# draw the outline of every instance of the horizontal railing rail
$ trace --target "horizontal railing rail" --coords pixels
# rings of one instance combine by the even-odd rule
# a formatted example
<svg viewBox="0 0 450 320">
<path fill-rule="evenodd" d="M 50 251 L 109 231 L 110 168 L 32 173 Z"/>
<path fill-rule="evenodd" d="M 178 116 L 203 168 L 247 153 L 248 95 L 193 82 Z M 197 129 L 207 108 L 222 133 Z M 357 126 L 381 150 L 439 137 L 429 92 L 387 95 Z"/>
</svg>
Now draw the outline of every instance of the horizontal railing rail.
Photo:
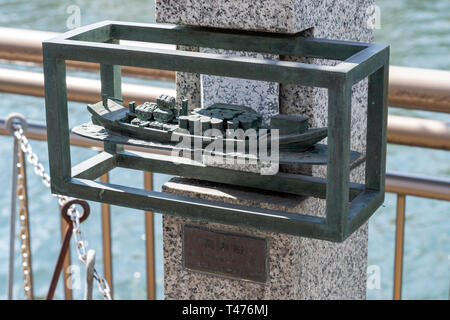
<svg viewBox="0 0 450 320">
<path fill-rule="evenodd" d="M 390 66 L 389 89 L 389 106 L 398 107 L 417 110 L 421 110 L 439 112 L 450 113 L 450 71 L 394 66 Z"/>
<path fill-rule="evenodd" d="M 386 176 L 386 192 L 420 197 L 450 201 L 450 179 L 430 177 L 408 173 L 409 174 L 390 172 Z"/>
<path fill-rule="evenodd" d="M 388 133 L 387 138 L 389 143 L 431 148 L 450 150 L 450 124 L 442 121 L 388 115 Z M 44 97 L 44 79 L 42 73 L 4 68 L 0 68 L 0 92 L 12 93 L 30 96 Z M 68 76 L 66 79 L 67 83 L 67 88 L 68 100 L 78 102 L 93 103 L 99 101 L 101 84 L 99 80 Z M 135 101 L 139 103 L 146 101 L 155 101 L 158 95 L 162 94 L 175 95 L 174 89 L 127 83 L 122 83 L 122 93 L 125 104 L 131 101 Z"/>
<path fill-rule="evenodd" d="M 38 121 L 28 120 L 27 123 L 26 136 L 30 139 L 42 141 L 47 141 L 47 132 L 46 125 L 43 123 Z M 93 148 L 99 150 L 103 150 L 103 142 L 82 137 L 76 134 L 70 133 L 70 142 L 72 146 L 84 147 L 89 148 Z M 155 153 L 157 154 L 170 155 L 170 152 L 159 149 L 138 147 L 138 146 L 127 145 L 124 149 L 130 150 Z M 11 135 L 10 131 L 6 128 L 6 118 L 0 116 L 0 135 Z"/>
<path fill-rule="evenodd" d="M 0 60 L 18 61 L 36 64 L 42 64 L 42 42 L 51 38 L 56 37 L 59 33 L 32 30 L 0 27 Z M 121 72 L 125 75 L 140 76 L 152 79 L 171 81 L 175 81 L 175 73 L 171 71 L 132 67 L 123 67 Z M 89 71 L 99 71 L 99 64 L 76 61 L 68 61 L 66 65 L 70 68 Z M 150 44 L 130 41 L 122 41 L 121 43 L 155 47 L 174 48 L 176 46 L 158 44 L 154 43 Z"/>
<path fill-rule="evenodd" d="M 44 78 L 43 73 L 17 70 L 6 68 L 0 68 L 0 92 L 10 93 L 38 97 L 44 97 Z M 92 103 L 99 101 L 101 85 L 99 80 L 79 77 L 66 76 L 68 101 Z M 126 83 L 122 83 L 122 93 L 125 104 L 131 101 L 135 101 L 139 103 L 146 101 L 156 101 L 157 96 L 161 94 L 175 95 L 174 89 L 144 85 Z"/>
<path fill-rule="evenodd" d="M 389 115 L 388 118 L 388 133 L 387 138 L 389 143 L 412 146 L 438 149 L 445 150 L 450 150 L 450 123 L 443 121 L 401 116 Z"/>
</svg>

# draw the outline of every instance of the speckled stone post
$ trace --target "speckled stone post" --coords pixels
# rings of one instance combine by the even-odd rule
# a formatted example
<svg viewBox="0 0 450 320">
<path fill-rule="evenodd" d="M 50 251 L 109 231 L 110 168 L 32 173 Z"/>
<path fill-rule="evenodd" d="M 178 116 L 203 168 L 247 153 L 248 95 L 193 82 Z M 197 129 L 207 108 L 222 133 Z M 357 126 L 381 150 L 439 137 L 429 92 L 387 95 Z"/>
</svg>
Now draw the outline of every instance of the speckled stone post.
<svg viewBox="0 0 450 320">
<path fill-rule="evenodd" d="M 368 230 L 367 223 L 342 243 L 337 243 L 251 230 L 230 226 L 192 221 L 164 215 L 163 223 L 165 299 L 365 299 L 366 291 L 367 248 Z M 373 41 L 373 30 L 370 29 L 374 0 L 200 0 L 156 0 L 156 18 L 158 22 L 200 26 L 285 33 L 301 32 L 305 36 L 333 39 L 369 42 Z M 185 74 L 177 74 L 177 92 L 206 107 L 216 101 L 245 104 L 257 110 L 266 118 L 278 113 L 309 116 L 311 128 L 327 126 L 327 91 L 324 89 L 250 81 L 244 86 L 235 79 Z M 223 278 L 184 270 L 182 264 L 182 227 L 184 223 L 205 225 L 215 230 L 227 230 L 267 238 L 269 247 L 269 278 L 265 284 Z M 295 212 L 301 212 L 324 217 L 325 202 L 319 199 L 294 197 L 177 178 L 165 185 L 162 191 L 193 197 Z M 363 80 L 354 86 L 352 100 L 351 148 L 365 154 L 367 81 Z M 326 168 L 319 166 L 281 166 L 282 171 L 304 173 L 322 177 L 326 176 Z M 323 64 L 332 64 L 337 62 L 314 59 L 281 56 L 273 58 Z M 351 181 L 364 182 L 364 165 L 351 170 Z M 213 51 L 207 48 L 189 48 L 190 50 Z M 253 53 L 233 52 L 240 55 Z"/>
</svg>

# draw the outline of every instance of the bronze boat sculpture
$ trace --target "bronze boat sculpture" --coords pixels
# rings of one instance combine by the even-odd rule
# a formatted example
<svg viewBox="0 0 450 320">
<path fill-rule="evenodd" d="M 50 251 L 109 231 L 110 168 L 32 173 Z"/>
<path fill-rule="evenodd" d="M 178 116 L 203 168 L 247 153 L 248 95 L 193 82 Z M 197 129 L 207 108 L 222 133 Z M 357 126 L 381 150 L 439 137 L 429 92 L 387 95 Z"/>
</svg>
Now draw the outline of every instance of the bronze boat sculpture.
<svg viewBox="0 0 450 320">
<path fill-rule="evenodd" d="M 198 108 L 193 110 L 188 114 L 188 100 L 182 100 L 181 108 L 177 108 L 174 97 L 162 95 L 157 98 L 157 103 L 149 102 L 136 106 L 135 102 L 130 102 L 128 109 L 119 103 L 105 97 L 101 102 L 88 105 L 88 109 L 92 116 L 92 124 L 103 127 L 110 132 L 143 140 L 170 144 L 182 138 L 192 138 L 192 141 L 201 141 L 202 148 L 220 138 L 224 144 L 231 143 L 236 146 L 239 142 L 244 142 L 248 151 L 248 144 L 252 137 L 258 139 L 265 138 L 269 146 L 276 138 L 280 151 L 295 152 L 302 152 L 312 148 L 318 142 L 327 136 L 327 128 L 308 129 L 308 118 L 285 115 L 276 115 L 270 119 L 270 127 L 263 124 L 261 116 L 251 108 L 243 106 L 219 103 L 214 104 L 206 108 Z M 274 128 L 278 130 L 278 136 L 272 136 Z M 235 134 L 240 129 L 245 135 Z"/>
</svg>

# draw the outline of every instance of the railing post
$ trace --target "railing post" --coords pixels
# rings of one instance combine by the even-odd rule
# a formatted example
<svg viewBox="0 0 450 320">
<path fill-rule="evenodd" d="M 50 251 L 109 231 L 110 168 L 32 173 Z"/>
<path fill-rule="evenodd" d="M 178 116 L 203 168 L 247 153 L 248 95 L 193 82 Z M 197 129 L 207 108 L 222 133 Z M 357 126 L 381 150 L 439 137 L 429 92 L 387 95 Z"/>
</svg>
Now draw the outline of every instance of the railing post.
<svg viewBox="0 0 450 320">
<path fill-rule="evenodd" d="M 19 145 L 18 140 L 14 139 L 13 153 L 12 176 L 11 201 L 10 226 L 9 260 L 8 279 L 8 287 L 7 294 L 8 300 L 13 300 L 14 269 L 14 264 L 15 240 L 16 206 L 16 197 L 18 169 L 17 166 Z"/>
<path fill-rule="evenodd" d="M 156 300 L 155 273 L 154 246 L 154 217 L 153 212 L 147 211 L 145 213 L 145 231 L 146 253 L 146 266 L 147 288 L 147 299 L 152 300 Z M 144 172 L 144 186 L 146 190 L 153 190 L 153 174 L 149 172 Z"/>
<path fill-rule="evenodd" d="M 70 282 L 71 276 L 67 271 L 69 270 L 71 263 L 71 257 L 70 250 L 68 250 L 64 259 L 63 264 L 63 273 L 62 271 L 64 290 L 64 294 L 65 300 L 73 300 L 73 295 L 72 290 L 67 284 L 69 280 Z M 61 241 L 63 241 L 66 230 L 68 225 L 66 221 L 60 216 Z M 62 207 L 60 205 L 60 211 Z"/>
<path fill-rule="evenodd" d="M 109 204 L 101 203 L 101 212 L 102 234 L 103 256 L 104 274 L 105 278 L 109 285 L 110 289 L 110 294 L 113 298 L 113 282 L 112 259 L 112 253 L 111 248 L 112 244 L 111 233 L 111 210 Z M 100 181 L 105 183 L 109 183 L 109 173 L 101 176 Z"/>
<path fill-rule="evenodd" d="M 406 195 L 402 194 L 398 194 L 397 197 L 396 223 L 395 251 L 394 274 L 394 285 L 393 296 L 394 300 L 401 300 L 402 284 L 403 261 L 404 249 L 404 238 L 405 216 L 405 209 Z"/>
</svg>

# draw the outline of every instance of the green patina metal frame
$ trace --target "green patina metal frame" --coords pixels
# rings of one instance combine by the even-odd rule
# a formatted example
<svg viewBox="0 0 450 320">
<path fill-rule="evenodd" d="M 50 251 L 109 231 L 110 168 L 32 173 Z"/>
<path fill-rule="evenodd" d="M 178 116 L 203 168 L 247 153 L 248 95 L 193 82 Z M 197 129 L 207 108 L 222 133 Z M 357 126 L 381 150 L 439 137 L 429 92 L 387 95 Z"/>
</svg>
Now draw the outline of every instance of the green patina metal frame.
<svg viewBox="0 0 450 320">
<path fill-rule="evenodd" d="M 384 201 L 385 179 L 389 46 L 384 45 L 305 38 L 300 36 L 173 26 L 104 21 L 68 32 L 43 43 L 47 128 L 52 192 L 59 194 L 112 204 L 202 220 L 294 235 L 341 242 L 363 224 Z M 121 98 L 121 83 L 120 66 L 133 66 L 303 85 L 328 88 L 328 134 L 327 179 L 282 173 L 272 176 L 262 176 L 252 173 L 235 172 L 231 170 L 198 166 L 188 164 L 174 165 L 167 156 L 125 151 L 122 146 L 106 143 L 103 152 L 71 168 L 66 83 L 66 60 L 73 60 L 100 63 L 102 94 Z M 101 175 L 117 167 L 122 167 L 184 176 L 247 186 L 257 183 L 271 189 L 326 199 L 326 216 L 322 217 L 242 206 L 180 196 L 96 181 Z M 367 153 L 364 185 L 349 182 L 350 164 L 350 131 L 352 86 L 368 76 Z M 336 67 L 265 59 L 258 59 L 120 45 L 118 40 L 127 40 L 270 53 L 280 55 L 340 60 Z"/>
</svg>

